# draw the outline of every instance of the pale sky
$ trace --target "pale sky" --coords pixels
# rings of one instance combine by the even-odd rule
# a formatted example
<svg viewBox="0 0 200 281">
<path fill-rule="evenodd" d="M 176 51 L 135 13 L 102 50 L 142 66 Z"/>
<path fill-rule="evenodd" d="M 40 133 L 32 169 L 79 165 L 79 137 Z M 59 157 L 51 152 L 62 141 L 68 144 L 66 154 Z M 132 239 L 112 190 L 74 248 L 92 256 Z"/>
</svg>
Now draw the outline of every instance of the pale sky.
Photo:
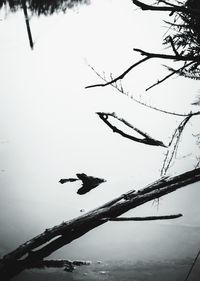
<svg viewBox="0 0 200 281">
<path fill-rule="evenodd" d="M 87 62 L 101 73 L 118 75 L 141 57 L 133 52 L 133 48 L 141 48 L 148 51 L 165 52 L 161 39 L 166 29 L 162 20 L 164 15 L 141 12 L 132 5 L 131 1 L 109 0 L 93 0 L 92 4 L 66 13 L 47 17 L 32 17 L 30 22 L 35 45 L 34 52 L 29 49 L 23 14 L 21 12 L 6 15 L 1 10 L 0 34 L 1 38 L 0 55 L 0 75 L 1 79 L 0 90 L 0 147 L 1 157 L 0 166 L 1 196 L 1 207 L 4 211 L 0 213 L 1 251 L 6 252 L 50 227 L 63 221 L 80 215 L 80 209 L 89 210 L 132 188 L 139 188 L 159 178 L 160 170 L 164 156 L 165 149 L 157 147 L 150 147 L 130 141 L 112 133 L 94 113 L 98 111 L 115 112 L 137 127 L 167 144 L 176 126 L 183 119 L 161 114 L 140 106 L 127 97 L 121 95 L 109 87 L 105 88 L 83 89 L 88 85 L 101 82 L 88 66 Z M 154 106 L 182 113 L 199 109 L 191 105 L 200 87 L 196 81 L 175 77 L 147 93 L 143 90 L 167 73 L 161 65 L 167 63 L 162 61 L 150 61 L 139 67 L 127 75 L 123 82 L 124 87 L 133 96 Z M 196 184 L 162 199 L 158 208 L 151 203 L 133 212 L 138 215 L 168 214 L 184 212 L 185 217 L 171 223 L 181 225 L 199 226 L 200 221 L 198 204 L 199 192 Z M 122 242 L 123 238 L 131 236 L 130 232 L 135 230 L 138 242 L 158 239 L 162 232 L 158 225 L 148 223 L 150 239 L 145 236 L 146 223 L 135 226 L 107 226 L 90 233 L 68 249 L 72 257 L 81 248 L 80 255 L 86 254 L 86 247 L 92 239 L 94 250 L 102 235 L 108 237 L 115 227 L 122 238 L 106 241 L 113 245 L 115 240 L 119 248 L 124 246 Z M 174 174 L 193 169 L 197 150 L 194 139 L 190 133 L 197 133 L 199 120 L 196 118 L 188 124 L 180 146 L 180 153 L 175 164 L 169 172 Z M 59 178 L 72 177 L 81 172 L 104 178 L 108 181 L 84 196 L 76 195 L 78 183 L 62 185 L 58 184 Z M 174 248 L 174 244 L 169 243 L 167 251 Z M 155 237 L 154 226 L 159 229 Z M 192 152 L 188 158 L 182 157 Z M 140 229 L 143 235 L 139 238 Z M 61 250 L 63 256 L 66 250 Z"/>
</svg>

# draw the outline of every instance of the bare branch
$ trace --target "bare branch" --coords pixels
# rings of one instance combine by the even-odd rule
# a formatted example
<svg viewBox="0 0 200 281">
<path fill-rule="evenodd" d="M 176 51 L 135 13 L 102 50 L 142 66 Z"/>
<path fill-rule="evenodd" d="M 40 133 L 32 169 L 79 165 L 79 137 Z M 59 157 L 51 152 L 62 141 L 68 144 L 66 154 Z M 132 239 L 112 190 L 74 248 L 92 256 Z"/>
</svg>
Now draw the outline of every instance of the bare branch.
<svg viewBox="0 0 200 281">
<path fill-rule="evenodd" d="M 123 79 L 125 76 L 126 75 L 134 68 L 140 64 L 144 62 L 150 58 L 147 57 L 137 62 L 132 65 L 120 75 L 114 79 L 113 79 L 110 81 L 104 84 L 96 84 L 84 87 L 87 89 L 90 88 L 98 87 L 102 87 L 107 86 L 116 82 L 119 80 Z"/>
<path fill-rule="evenodd" d="M 143 221 L 160 220 L 165 220 L 174 219 L 184 216 L 181 214 L 177 214 L 173 215 L 159 216 L 155 216 L 139 217 L 123 217 L 113 218 L 109 218 L 109 221 Z"/>
<path fill-rule="evenodd" d="M 190 65 L 194 64 L 193 63 L 193 61 L 185 65 L 180 68 L 175 70 L 171 73 L 163 78 L 164 79 L 159 80 L 155 83 L 146 89 L 146 91 L 147 91 L 160 84 L 169 78 L 177 73 L 178 73 Z"/>
<path fill-rule="evenodd" d="M 133 100 L 135 102 L 141 105 L 151 109 L 154 110 L 167 114 L 172 115 L 178 116 L 185 117 L 189 115 L 189 113 L 183 114 L 185 113 L 178 113 L 165 110 L 161 109 L 158 108 L 147 104 L 134 98 L 132 97 L 134 96 L 130 96 L 128 92 L 125 92 L 121 84 L 120 83 L 120 87 L 117 83 L 113 84 L 110 85 L 122 94 L 127 96 Z M 103 81 L 107 82 L 106 78 L 105 77 L 105 73 L 103 76 L 95 70 L 92 66 L 88 64 L 89 67 L 94 71 L 96 75 L 102 79 Z"/>
<path fill-rule="evenodd" d="M 179 55 L 171 55 L 155 53 L 150 53 L 140 49 L 136 48 L 133 49 L 133 50 L 140 53 L 143 56 L 145 56 L 149 58 L 149 59 L 152 58 L 157 58 L 170 60 L 179 61 L 185 61 L 200 62 L 200 56 L 186 55 L 185 56 Z"/>
<path fill-rule="evenodd" d="M 176 56 L 179 56 L 179 54 L 175 47 L 173 40 L 171 36 L 168 36 L 169 40 L 169 41 L 174 52 Z"/>
<path fill-rule="evenodd" d="M 186 125 L 193 115 L 191 114 L 189 114 L 179 125 L 176 129 L 168 146 L 169 148 L 166 154 L 161 171 L 161 175 L 165 175 L 171 164 L 171 163 L 175 156 L 177 152 L 178 146 L 180 141 L 181 135 Z M 170 149 L 173 142 L 174 142 L 174 145 L 171 153 L 170 154 Z"/>
<path fill-rule="evenodd" d="M 117 117 L 118 116 L 114 113 L 111 113 L 97 112 L 97 114 L 105 124 L 113 130 L 113 132 L 117 133 L 124 137 L 133 141 L 149 145 L 166 147 L 162 142 L 152 138 L 146 133 L 133 126 L 125 120 L 121 118 Z M 115 126 L 111 124 L 108 120 L 108 117 L 110 116 L 118 120 L 135 131 L 143 137 L 145 137 L 143 139 L 135 137 L 131 135 L 126 134 L 125 132 L 119 129 Z"/>
<path fill-rule="evenodd" d="M 196 62 L 200 62 L 200 57 L 198 56 L 190 56 L 192 55 L 183 56 L 178 54 L 176 55 L 169 55 L 165 54 L 151 53 L 144 51 L 140 49 L 134 48 L 133 50 L 137 52 L 141 53 L 142 56 L 145 56 L 145 58 L 137 62 L 132 65 L 125 71 L 120 75 L 114 79 L 113 80 L 111 76 L 111 81 L 104 83 L 97 84 L 91 85 L 85 87 L 86 89 L 90 88 L 99 87 L 104 87 L 112 84 L 117 82 L 118 80 L 122 80 L 131 70 L 144 62 L 152 58 L 156 58 L 172 60 L 177 61 L 192 61 L 193 63 Z"/>
<path fill-rule="evenodd" d="M 159 6 L 149 5 L 137 0 L 132 0 L 133 4 L 134 4 L 139 7 L 143 10 L 160 11 L 168 11 L 172 13 L 176 12 L 180 12 L 196 14 L 199 15 L 200 13 L 200 11 L 195 9 L 187 8 L 183 5 L 182 6 L 174 5 L 173 6 L 168 3 L 164 1 L 161 1 L 164 3 L 170 6 Z"/>
</svg>

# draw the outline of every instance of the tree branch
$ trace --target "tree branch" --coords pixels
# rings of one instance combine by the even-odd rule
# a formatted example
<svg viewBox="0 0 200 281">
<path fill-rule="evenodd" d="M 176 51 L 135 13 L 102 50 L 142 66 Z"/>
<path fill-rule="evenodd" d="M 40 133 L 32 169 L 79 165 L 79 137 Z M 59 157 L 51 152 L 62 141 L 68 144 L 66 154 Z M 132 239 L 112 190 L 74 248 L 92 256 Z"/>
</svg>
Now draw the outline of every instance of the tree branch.
<svg viewBox="0 0 200 281">
<path fill-rule="evenodd" d="M 146 51 L 136 48 L 133 49 L 133 50 L 140 53 L 143 56 L 145 56 L 150 59 L 151 58 L 157 58 L 170 60 L 179 61 L 185 61 L 200 62 L 200 56 L 186 55 L 185 56 L 179 55 L 171 55 L 155 53 L 146 52 Z"/>
<path fill-rule="evenodd" d="M 28 36 L 29 40 L 29 44 L 31 49 L 33 50 L 34 46 L 33 39 L 32 40 L 32 36 L 29 20 L 28 13 L 27 11 L 26 0 L 22 0 L 22 6 L 24 14 L 25 20 L 27 31 Z"/>
<path fill-rule="evenodd" d="M 125 120 L 121 118 L 117 117 L 118 116 L 114 113 L 109 113 L 97 112 L 97 114 L 104 123 L 113 130 L 113 132 L 117 133 L 124 137 L 133 141 L 149 145 L 166 147 L 162 142 L 152 138 L 146 133 L 133 126 Z M 119 129 L 113 125 L 108 121 L 108 117 L 110 116 L 118 120 L 135 131 L 143 137 L 144 137 L 143 139 L 135 137 L 131 135 L 126 134 L 125 132 Z"/>
<path fill-rule="evenodd" d="M 200 13 L 200 11 L 195 9 L 193 9 L 186 7 L 183 4 L 182 6 L 174 5 L 173 6 L 170 4 L 164 1 L 161 1 L 170 6 L 159 6 L 149 5 L 137 0 L 132 0 L 133 4 L 134 4 L 139 7 L 143 10 L 160 11 L 168 11 L 172 13 L 177 12 L 191 13 L 197 15 L 199 15 Z"/>
<path fill-rule="evenodd" d="M 0 264 L 0 277 L 5 278 L 2 280 L 7 280 L 19 273 L 30 264 L 34 263 L 41 260 L 63 246 L 80 237 L 89 231 L 107 222 L 102 218 L 115 218 L 130 210 L 157 198 L 159 198 L 178 189 L 190 184 L 200 181 L 200 168 L 172 177 L 163 178 L 144 188 L 128 195 L 126 199 L 123 199 L 107 207 L 100 207 L 72 220 L 65 222 L 46 231 L 23 244 L 15 250 L 4 256 Z M 36 249 L 40 246 L 45 245 L 41 249 Z M 29 254 L 24 258 L 22 256 Z M 20 264 L 18 263 L 20 258 Z M 50 240 L 54 238 L 51 242 Z"/>
<path fill-rule="evenodd" d="M 196 62 L 200 62 L 200 56 L 193 56 L 189 55 L 183 56 L 178 54 L 176 55 L 169 55 L 165 54 L 151 53 L 144 51 L 140 49 L 134 48 L 133 50 L 140 53 L 143 56 L 145 56 L 145 58 L 141 60 L 140 60 L 132 65 L 126 70 L 121 74 L 114 79 L 111 79 L 111 81 L 104 83 L 90 85 L 85 87 L 85 89 L 97 87 L 104 87 L 112 84 L 117 82 L 117 81 L 121 80 L 134 68 L 146 61 L 152 58 L 156 58 L 172 60 L 177 61 L 192 61 L 193 63 Z"/>
<path fill-rule="evenodd" d="M 186 125 L 189 121 L 192 118 L 193 114 L 189 114 L 186 118 L 184 118 L 176 129 L 168 146 L 169 148 L 166 154 L 161 171 L 161 174 L 162 176 L 165 175 L 171 164 L 171 163 L 175 156 L 177 152 L 177 151 L 181 136 Z M 174 141 L 174 144 L 171 152 L 170 154 L 170 149 L 173 143 Z"/>
<path fill-rule="evenodd" d="M 139 217 L 123 217 L 113 218 L 109 218 L 109 221 L 143 221 L 160 220 L 165 220 L 174 219 L 184 216 L 181 214 L 177 214 L 173 215 L 159 216 L 155 216 Z"/>
<path fill-rule="evenodd" d="M 104 87 L 114 83 L 118 81 L 119 80 L 123 79 L 125 76 L 127 74 L 134 68 L 140 64 L 144 62 L 150 58 L 147 57 L 137 62 L 132 65 L 120 75 L 114 79 L 113 79 L 110 81 L 106 83 L 102 84 L 97 84 L 86 86 L 85 89 L 97 87 Z"/>
<path fill-rule="evenodd" d="M 189 113 L 178 113 L 165 110 L 149 105 L 145 103 L 134 98 L 132 97 L 134 96 L 130 96 L 128 92 L 125 92 L 122 86 L 123 85 L 118 86 L 117 83 L 111 84 L 112 88 L 113 87 L 122 94 L 128 96 L 130 98 L 135 102 L 150 109 L 155 110 L 159 112 L 167 114 L 176 116 L 185 117 L 189 115 Z M 90 65 L 88 65 L 95 73 L 98 77 L 100 77 L 103 81 L 107 82 L 106 78 L 100 74 Z"/>
<path fill-rule="evenodd" d="M 186 64 L 180 68 L 175 70 L 171 73 L 166 76 L 160 80 L 159 80 L 155 83 L 151 85 L 151 86 L 146 89 L 146 91 L 147 91 L 160 84 L 169 78 L 177 73 L 178 73 L 187 67 L 193 64 L 193 61 L 191 62 L 187 64 Z"/>
</svg>

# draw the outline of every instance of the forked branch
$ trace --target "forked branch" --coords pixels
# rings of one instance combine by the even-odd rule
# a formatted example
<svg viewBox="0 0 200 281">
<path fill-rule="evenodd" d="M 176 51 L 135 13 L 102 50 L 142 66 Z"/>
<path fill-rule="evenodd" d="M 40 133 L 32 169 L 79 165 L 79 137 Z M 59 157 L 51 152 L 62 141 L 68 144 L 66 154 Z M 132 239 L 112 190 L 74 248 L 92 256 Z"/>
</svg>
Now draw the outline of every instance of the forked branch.
<svg viewBox="0 0 200 281">
<path fill-rule="evenodd" d="M 137 0 L 132 0 L 133 4 L 134 4 L 143 10 L 160 11 L 168 11 L 172 13 L 177 12 L 181 12 L 193 14 L 198 15 L 200 15 L 200 11 L 197 9 L 192 9 L 187 7 L 183 5 L 176 5 L 169 3 L 166 1 L 160 1 L 158 2 L 162 2 L 167 5 L 165 6 L 161 6 L 149 5 Z"/>
<path fill-rule="evenodd" d="M 168 150 L 165 156 L 165 157 L 161 171 L 161 176 L 165 175 L 173 161 L 176 156 L 178 148 L 180 142 L 181 136 L 185 128 L 189 121 L 192 117 L 200 114 L 200 112 L 195 112 L 197 113 L 191 113 L 181 121 L 179 125 L 174 132 L 174 134 L 173 134 L 169 144 L 168 146 Z"/>
<path fill-rule="evenodd" d="M 164 59 L 176 61 L 182 61 L 194 63 L 196 62 L 200 62 L 200 56 L 195 56 L 189 55 L 183 56 L 178 54 L 174 55 L 161 54 L 157 53 L 153 53 L 147 52 L 143 50 L 136 48 L 133 49 L 133 50 L 140 53 L 143 56 L 145 56 L 145 58 L 140 60 L 132 65 L 126 70 L 121 74 L 115 78 L 105 83 L 102 83 L 90 85 L 85 87 L 86 89 L 90 88 L 99 87 L 103 87 L 114 84 L 115 83 L 118 81 L 123 79 L 131 70 L 135 68 L 139 65 L 148 60 L 154 58 L 160 59 Z M 181 70 L 180 68 L 177 72 Z M 172 76 L 171 74 L 169 77 Z M 163 79 L 166 80 L 167 78 Z"/>
<path fill-rule="evenodd" d="M 109 86 L 111 86 L 117 90 L 120 93 L 130 98 L 135 102 L 138 103 L 138 104 L 153 110 L 166 114 L 183 117 L 187 117 L 190 113 L 179 113 L 166 110 L 158 108 L 159 107 L 152 106 L 139 100 L 135 98 L 126 91 L 124 89 L 121 83 L 114 83 Z M 98 72 L 90 65 L 88 65 L 96 75 L 102 79 L 103 81 L 107 83 L 108 82 L 104 75 L 102 73 L 102 75 Z M 195 115 L 200 113 L 200 112 L 197 112 L 193 114 Z"/>
<path fill-rule="evenodd" d="M 97 112 L 97 114 L 100 118 L 107 126 L 111 128 L 113 132 L 117 133 L 126 138 L 136 142 L 142 143 L 147 145 L 158 146 L 166 147 L 162 142 L 151 137 L 146 133 L 135 127 L 128 122 L 124 119 L 123 118 L 119 118 L 115 113 L 111 113 Z M 130 128 L 143 137 L 144 138 L 138 138 L 134 136 L 128 134 L 118 128 L 111 123 L 109 122 L 108 117 L 112 117 L 116 119 Z"/>
<path fill-rule="evenodd" d="M 155 58 L 171 60 L 178 61 L 185 61 L 200 62 L 200 56 L 186 55 L 185 56 L 177 54 L 178 55 L 172 55 L 156 53 L 152 53 L 136 48 L 133 49 L 133 50 L 140 53 L 143 56 L 145 56 L 149 58 Z"/>
</svg>

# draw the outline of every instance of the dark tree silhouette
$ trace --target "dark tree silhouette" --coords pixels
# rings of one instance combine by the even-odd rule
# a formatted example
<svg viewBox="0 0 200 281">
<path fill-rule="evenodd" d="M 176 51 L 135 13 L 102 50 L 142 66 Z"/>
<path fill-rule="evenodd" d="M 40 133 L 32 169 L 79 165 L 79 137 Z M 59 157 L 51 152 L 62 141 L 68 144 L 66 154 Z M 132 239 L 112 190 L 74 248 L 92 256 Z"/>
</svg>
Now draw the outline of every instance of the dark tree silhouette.
<svg viewBox="0 0 200 281">
<path fill-rule="evenodd" d="M 182 117 L 182 120 L 172 136 L 169 144 L 163 144 L 162 141 L 154 139 L 141 129 L 138 129 L 122 118 L 113 113 L 97 112 L 100 119 L 115 132 L 119 133 L 123 137 L 141 143 L 141 145 L 149 145 L 160 146 L 167 150 L 163 165 L 161 177 L 156 181 L 137 191 L 131 190 L 97 208 L 69 221 L 66 221 L 61 224 L 45 230 L 44 232 L 21 245 L 17 248 L 4 256 L 0 262 L 0 274 L 1 280 L 8 280 L 22 271 L 27 268 L 52 265 L 54 261 L 48 261 L 44 259 L 58 249 L 68 244 L 82 236 L 91 230 L 109 221 L 133 221 L 163 219 L 174 219 L 180 217 L 182 214 L 175 214 L 158 217 L 119 217 L 123 214 L 132 209 L 142 205 L 152 200 L 158 199 L 163 196 L 176 190 L 200 181 L 200 176 L 199 159 L 194 169 L 178 175 L 172 176 L 167 176 L 167 172 L 171 164 L 175 159 L 175 155 L 177 150 L 181 135 L 189 121 L 196 116 L 200 115 L 200 111 L 186 113 L 176 113 L 152 107 L 134 99 L 132 99 L 140 104 L 166 114 Z M 167 12 L 175 20 L 168 25 L 173 28 L 173 33 L 164 39 L 164 43 L 172 49 L 172 55 L 150 52 L 138 49 L 133 49 L 140 53 L 143 58 L 129 67 L 120 75 L 107 81 L 105 77 L 101 77 L 105 82 L 87 86 L 87 88 L 98 87 L 104 87 L 110 85 L 116 88 L 121 94 L 127 94 L 119 82 L 129 73 L 139 65 L 152 59 L 163 59 L 175 62 L 182 62 L 183 65 L 177 69 L 169 68 L 170 74 L 152 85 L 155 86 L 162 83 L 175 74 L 182 75 L 186 77 L 198 79 L 200 58 L 199 49 L 199 22 L 200 8 L 199 0 L 188 0 L 184 2 L 158 0 L 156 5 L 150 5 L 137 0 L 132 0 L 133 4 L 145 11 L 146 10 Z M 30 10 L 39 14 L 52 14 L 52 9 L 59 11 L 58 4 L 66 1 L 50 1 L 51 5 L 44 9 L 46 1 L 41 1 L 40 9 L 36 11 L 34 7 L 35 3 L 40 1 L 28 1 Z M 61 183 L 69 181 L 82 180 L 84 189 L 90 189 L 104 180 L 95 182 L 93 177 L 89 177 L 84 174 L 77 174 L 78 179 L 61 179 Z M 114 118 L 131 128 L 139 134 L 142 138 L 135 138 L 125 133 L 113 125 L 108 119 Z M 20 1 L 5 1 L 9 3 L 10 7 L 14 10 L 22 5 Z M 199 255 L 199 251 L 186 278 L 188 278 Z M 58 264 L 66 265 L 68 261 Z"/>
<path fill-rule="evenodd" d="M 23 9 L 23 2 L 26 2 L 27 7 L 31 14 L 42 15 L 50 15 L 56 12 L 66 12 L 67 9 L 70 9 L 80 4 L 89 4 L 91 0 L 13 0 L 1 0 L 0 3 L 0 8 L 4 7 L 2 6 L 7 6 L 13 12 L 15 12 L 20 9 Z"/>
<path fill-rule="evenodd" d="M 36 15 L 38 16 L 43 15 L 48 16 L 46 15 L 51 15 L 54 13 L 60 12 L 64 12 L 64 13 L 68 10 L 66 9 L 71 9 L 80 4 L 89 4 L 91 0 L 37 0 L 14 0 L 16 1 L 10 0 L 1 0 L 0 3 L 0 9 L 4 7 L 8 7 L 11 12 L 15 12 L 21 9 L 21 11 L 22 9 L 24 14 L 27 31 L 29 42 L 30 47 L 33 51 L 34 46 L 34 42 L 32 37 L 31 26 L 30 28 L 29 11 L 31 15 Z"/>
</svg>

